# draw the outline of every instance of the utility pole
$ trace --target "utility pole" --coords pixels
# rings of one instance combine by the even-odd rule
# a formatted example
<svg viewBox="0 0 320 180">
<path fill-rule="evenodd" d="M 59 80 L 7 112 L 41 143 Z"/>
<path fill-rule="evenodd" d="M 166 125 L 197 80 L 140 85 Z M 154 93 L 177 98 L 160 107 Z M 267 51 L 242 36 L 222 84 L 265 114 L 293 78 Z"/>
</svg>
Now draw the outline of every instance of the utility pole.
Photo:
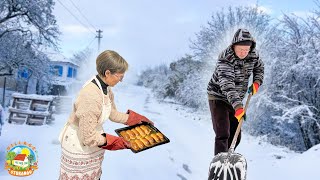
<svg viewBox="0 0 320 180">
<path fill-rule="evenodd" d="M 98 38 L 98 55 L 100 52 L 100 42 L 102 37 L 102 33 L 103 31 L 99 29 L 100 30 L 95 31 L 99 34 L 95 37 Z"/>
</svg>

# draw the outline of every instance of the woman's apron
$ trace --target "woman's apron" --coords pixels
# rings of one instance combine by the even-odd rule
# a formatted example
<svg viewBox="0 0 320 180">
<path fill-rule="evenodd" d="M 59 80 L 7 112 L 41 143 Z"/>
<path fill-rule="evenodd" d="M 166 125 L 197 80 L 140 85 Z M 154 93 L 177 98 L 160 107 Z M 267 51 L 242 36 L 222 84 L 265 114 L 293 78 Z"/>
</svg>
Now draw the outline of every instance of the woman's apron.
<svg viewBox="0 0 320 180">
<path fill-rule="evenodd" d="M 59 180 L 74 179 L 82 179 L 95 180 L 100 178 L 101 174 L 101 165 L 104 158 L 104 152 L 106 151 L 98 147 L 94 147 L 84 146 L 80 141 L 78 129 L 79 127 L 73 124 L 67 122 L 64 127 L 59 136 L 59 140 L 61 143 L 62 150 L 60 172 Z M 85 83 L 83 87 L 87 85 L 94 79 L 101 91 L 103 99 L 102 114 L 101 114 L 99 123 L 95 130 L 102 134 L 104 131 L 102 125 L 105 121 L 110 115 L 111 111 L 111 102 L 109 98 L 107 99 L 107 103 L 105 103 L 105 96 L 102 89 L 101 85 L 98 79 L 95 77 Z"/>
</svg>

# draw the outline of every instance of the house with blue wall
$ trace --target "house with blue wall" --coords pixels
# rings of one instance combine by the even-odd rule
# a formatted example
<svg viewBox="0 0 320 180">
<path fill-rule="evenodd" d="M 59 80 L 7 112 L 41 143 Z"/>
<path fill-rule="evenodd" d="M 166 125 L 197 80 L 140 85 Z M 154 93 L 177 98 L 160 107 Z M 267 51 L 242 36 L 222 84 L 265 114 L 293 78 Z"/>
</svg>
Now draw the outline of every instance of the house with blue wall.
<svg viewBox="0 0 320 180">
<path fill-rule="evenodd" d="M 69 59 L 60 54 L 50 54 L 49 57 L 51 61 L 50 64 L 50 74 L 52 74 L 52 80 L 51 84 L 52 86 L 51 93 L 49 94 L 56 95 L 65 95 L 68 89 L 72 88 L 72 86 L 78 83 L 80 83 L 79 82 L 77 78 L 79 66 L 73 62 Z"/>
<path fill-rule="evenodd" d="M 50 71 L 51 77 L 50 81 L 46 82 L 40 82 L 40 86 L 50 86 L 50 90 L 45 94 L 56 95 L 65 95 L 70 88 L 72 88 L 76 84 L 80 84 L 77 78 L 79 66 L 64 56 L 60 54 L 56 53 L 48 53 L 48 57 L 50 58 Z M 30 77 L 32 73 L 31 71 L 27 69 L 22 68 L 17 71 L 17 75 L 16 77 L 18 82 L 22 81 L 28 80 L 28 86 L 22 85 L 25 83 L 20 83 L 22 87 L 19 87 L 19 83 L 17 83 L 15 90 L 25 93 L 30 94 L 37 94 L 36 86 L 39 86 L 36 78 Z M 24 88 L 27 87 L 27 89 Z"/>
</svg>

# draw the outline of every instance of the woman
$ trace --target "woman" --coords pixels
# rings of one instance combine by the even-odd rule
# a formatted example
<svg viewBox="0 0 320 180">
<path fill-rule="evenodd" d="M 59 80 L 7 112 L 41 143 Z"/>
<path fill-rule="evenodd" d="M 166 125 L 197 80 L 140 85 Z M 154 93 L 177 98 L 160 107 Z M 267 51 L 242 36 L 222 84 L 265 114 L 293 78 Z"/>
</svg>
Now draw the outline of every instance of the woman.
<svg viewBox="0 0 320 180">
<path fill-rule="evenodd" d="M 117 150 L 130 148 L 130 144 L 122 138 L 105 133 L 102 126 L 104 122 L 107 118 L 114 122 L 120 123 L 131 126 L 143 122 L 141 121 L 152 123 L 149 119 L 131 110 L 128 110 L 127 114 L 118 112 L 115 105 L 113 95 L 111 88 L 123 79 L 124 75 L 128 68 L 128 63 L 117 53 L 110 50 L 106 50 L 99 55 L 96 60 L 96 67 L 98 74 L 84 85 L 79 94 L 75 102 L 70 116 L 59 137 L 61 143 L 62 151 L 60 171 L 60 175 L 59 179 L 88 179 L 93 180 L 100 179 L 101 173 L 101 166 L 104 156 L 105 149 L 110 150 Z"/>
</svg>

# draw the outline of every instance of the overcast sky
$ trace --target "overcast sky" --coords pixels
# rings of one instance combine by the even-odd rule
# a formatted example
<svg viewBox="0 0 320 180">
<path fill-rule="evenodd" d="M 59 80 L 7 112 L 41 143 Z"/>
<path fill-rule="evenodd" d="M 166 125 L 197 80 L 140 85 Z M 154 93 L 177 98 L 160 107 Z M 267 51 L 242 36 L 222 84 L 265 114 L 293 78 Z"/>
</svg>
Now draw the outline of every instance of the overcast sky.
<svg viewBox="0 0 320 180">
<path fill-rule="evenodd" d="M 72 54 L 83 49 L 88 46 L 94 49 L 95 57 L 97 54 L 97 46 L 96 30 L 99 29 L 103 30 L 100 51 L 107 49 L 111 49 L 116 51 L 125 58 L 133 69 L 139 71 L 147 67 L 150 67 L 164 63 L 168 64 L 172 61 L 177 59 L 187 53 L 191 53 L 189 48 L 190 40 L 195 38 L 195 33 L 200 32 L 201 26 L 205 26 L 214 11 L 219 10 L 223 7 L 242 5 L 252 5 L 256 4 L 256 0 L 157 0 L 118 0 L 114 1 L 106 0 L 55 0 L 56 3 L 54 11 L 60 29 L 62 33 L 60 37 L 60 45 L 62 53 L 67 57 L 71 57 Z M 262 9 L 274 17 L 279 17 L 283 13 L 294 13 L 302 15 L 316 7 L 313 0 L 260 0 L 259 3 Z M 80 13 L 76 8 L 76 7 L 82 12 Z M 70 12 L 76 16 L 73 17 Z M 80 14 L 84 14 L 85 18 Z"/>
</svg>

